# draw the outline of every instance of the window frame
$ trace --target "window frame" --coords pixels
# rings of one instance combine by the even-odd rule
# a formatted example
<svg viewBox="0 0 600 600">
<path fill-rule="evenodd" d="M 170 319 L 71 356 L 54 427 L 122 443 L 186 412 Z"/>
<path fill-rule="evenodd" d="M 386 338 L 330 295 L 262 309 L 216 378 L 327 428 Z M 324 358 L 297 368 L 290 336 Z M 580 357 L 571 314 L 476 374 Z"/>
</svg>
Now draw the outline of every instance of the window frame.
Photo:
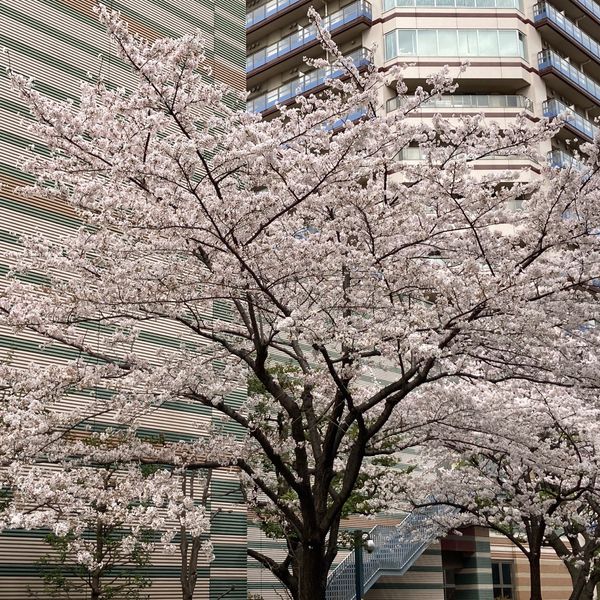
<svg viewBox="0 0 600 600">
<path fill-rule="evenodd" d="M 506 598 L 515 599 L 514 570 L 514 563 L 511 561 L 491 561 L 493 597 L 495 600 L 506 597 Z M 508 568 L 508 583 L 505 579 L 505 568 Z M 497 570 L 497 577 L 496 579 L 495 567 Z M 508 595 L 505 593 L 508 591 Z"/>
<path fill-rule="evenodd" d="M 463 28 L 459 29 L 447 28 L 396 28 L 384 34 L 384 52 L 386 61 L 405 56 L 417 57 L 424 56 L 468 58 L 487 58 L 491 57 L 504 58 L 519 58 L 527 62 L 527 46 L 525 34 L 518 29 Z M 439 40 L 439 32 L 451 33 L 456 36 L 456 44 L 450 53 L 444 52 Z M 485 36 L 495 37 L 496 39 L 496 53 L 482 52 Z M 422 48 L 426 33 L 435 37 L 435 44 L 431 43 L 430 47 Z M 509 32 L 514 38 L 514 43 L 506 45 L 506 37 Z M 412 36 L 412 44 L 401 44 L 401 36 L 406 43 Z M 407 48 L 412 45 L 411 53 L 400 51 Z M 505 52 L 507 47 L 511 49 L 510 53 Z M 486 43 L 489 49 L 491 44 Z"/>
</svg>

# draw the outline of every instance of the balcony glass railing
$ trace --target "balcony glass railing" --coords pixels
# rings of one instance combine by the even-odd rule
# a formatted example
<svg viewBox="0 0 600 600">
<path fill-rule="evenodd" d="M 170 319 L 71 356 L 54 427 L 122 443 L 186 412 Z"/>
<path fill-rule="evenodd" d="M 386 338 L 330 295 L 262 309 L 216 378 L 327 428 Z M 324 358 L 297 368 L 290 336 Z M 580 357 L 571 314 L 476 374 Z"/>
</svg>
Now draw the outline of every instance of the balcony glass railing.
<svg viewBox="0 0 600 600">
<path fill-rule="evenodd" d="M 468 161 L 474 163 L 476 162 L 480 165 L 484 165 L 489 161 L 497 161 L 506 163 L 506 168 L 510 170 L 516 168 L 521 168 L 521 163 L 518 161 L 529 161 L 529 156 L 513 154 L 508 156 L 499 154 L 491 154 L 480 159 Z M 407 161 L 419 161 L 424 160 L 425 153 L 421 147 L 414 146 L 410 146 L 402 149 L 399 155 L 400 160 Z"/>
<path fill-rule="evenodd" d="M 265 20 L 288 7 L 294 4 L 301 2 L 303 0 L 270 0 L 270 1 L 259 6 L 246 14 L 246 28 L 249 28 Z"/>
<path fill-rule="evenodd" d="M 309 25 L 254 53 L 247 57 L 246 72 L 250 72 L 259 67 L 269 62 L 287 54 L 301 47 L 317 38 L 317 31 L 315 25 Z M 331 32 L 361 17 L 372 19 L 371 5 L 364 0 L 359 0 L 341 9 L 322 19 L 324 26 Z"/>
<path fill-rule="evenodd" d="M 396 8 L 414 7 L 435 8 L 446 8 L 450 7 L 457 8 L 484 8 L 497 9 L 501 8 L 516 9 L 522 11 L 522 0 L 383 0 L 383 6 L 384 12 Z"/>
<path fill-rule="evenodd" d="M 262 112 L 278 104 L 302 94 L 306 93 L 324 84 L 327 79 L 332 79 L 340 76 L 345 72 L 340 68 L 327 67 L 313 70 L 275 89 L 265 93 L 248 101 L 247 106 L 248 112 Z M 361 48 L 345 56 L 351 58 L 357 68 L 370 64 L 369 52 L 365 48 Z"/>
<path fill-rule="evenodd" d="M 455 95 L 445 95 L 431 99 L 422 104 L 420 108 L 426 109 L 431 108 L 466 108 L 479 109 L 494 108 L 532 110 L 532 103 L 530 99 L 524 96 L 518 95 L 498 95 L 494 94 L 486 95 L 461 95 L 457 94 Z M 387 112 L 391 112 L 398 109 L 404 100 L 398 96 L 387 101 Z"/>
<path fill-rule="evenodd" d="M 545 19 L 553 23 L 564 35 L 580 45 L 600 61 L 600 45 L 591 37 L 585 33 L 574 23 L 546 2 L 540 2 L 534 6 L 534 22 L 538 22 Z"/>
<path fill-rule="evenodd" d="M 593 0 L 576 0 L 576 4 L 583 6 L 588 11 L 599 19 L 600 19 L 600 4 L 599 4 Z"/>
<path fill-rule="evenodd" d="M 551 50 L 542 50 L 538 55 L 538 67 L 540 71 L 549 68 L 554 68 L 564 76 L 568 81 L 584 90 L 595 99 L 600 101 L 600 84 L 586 75 L 580 70 Z"/>
<path fill-rule="evenodd" d="M 598 131 L 598 127 L 589 120 L 575 112 L 562 102 L 556 99 L 548 99 L 543 104 L 543 115 L 549 118 L 554 118 L 560 115 L 564 115 L 566 122 L 580 133 L 592 141 Z"/>
<path fill-rule="evenodd" d="M 582 162 L 574 158 L 571 154 L 559 149 L 551 150 L 547 155 L 547 160 L 549 165 L 553 167 L 560 168 L 571 167 L 579 170 L 584 167 Z"/>
<path fill-rule="evenodd" d="M 367 117 L 368 111 L 366 107 L 359 107 L 344 117 L 337 120 L 331 124 L 326 125 L 324 129 L 328 131 L 333 130 L 337 130 L 344 126 L 346 122 L 355 122 L 363 118 Z"/>
</svg>

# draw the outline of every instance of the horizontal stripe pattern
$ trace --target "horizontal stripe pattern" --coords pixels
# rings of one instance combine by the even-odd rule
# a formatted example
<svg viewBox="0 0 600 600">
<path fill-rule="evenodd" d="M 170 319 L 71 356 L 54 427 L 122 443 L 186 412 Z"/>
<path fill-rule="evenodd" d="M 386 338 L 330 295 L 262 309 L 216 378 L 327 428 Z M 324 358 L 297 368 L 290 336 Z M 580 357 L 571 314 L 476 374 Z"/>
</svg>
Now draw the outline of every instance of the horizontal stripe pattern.
<svg viewBox="0 0 600 600">
<path fill-rule="evenodd" d="M 17 71 L 34 77 L 36 88 L 54 99 L 77 99 L 80 81 L 102 74 L 109 83 L 126 87 L 131 80 L 128 69 L 114 54 L 108 38 L 92 12 L 93 0 L 0 0 L 0 44 L 9 50 L 3 58 Z M 178 36 L 199 29 L 206 39 L 208 62 L 215 78 L 238 90 L 245 89 L 245 3 L 239 0 L 108 0 L 108 5 L 121 11 L 134 31 L 150 39 L 160 36 Z M 19 235 L 36 231 L 53 240 L 71 233 L 82 224 L 69 208 L 43 199 L 21 197 L 17 189 L 32 179 L 18 169 L 18 162 L 32 142 L 25 130 L 28 114 L 27 108 L 11 92 L 4 69 L 0 69 L 0 257 L 0 288 L 11 264 L 4 257 L 19 248 Z M 225 597 L 229 600 L 246 600 L 246 511 L 235 470 L 223 469 L 212 474 L 209 508 L 218 513 L 210 527 L 216 560 L 201 565 L 195 597 L 210 600 Z M 45 598 L 37 561 L 49 551 L 44 531 L 15 531 L 0 535 L 0 600 L 21 600 L 37 593 L 39 598 Z M 171 401 L 140 420 L 141 433 L 150 436 L 161 436 L 169 440 L 191 440 L 204 435 L 216 419 L 210 408 Z M 33 334 L 0 331 L 0 360 L 10 359 L 14 365 L 27 369 L 29 364 L 52 365 L 78 357 L 72 351 L 59 345 L 43 346 Z M 158 551 L 144 572 L 154 582 L 148 592 L 150 598 L 160 600 L 181 598 L 178 555 Z M 184 331 L 174 329 L 171 322 L 146 324 L 135 345 L 140 354 L 150 360 L 161 350 L 176 350 L 186 343 L 198 344 Z M 85 390 L 65 398 L 60 409 L 68 410 L 109 392 L 105 390 Z M 238 406 L 244 401 L 245 390 L 241 389 L 228 397 L 229 402 Z M 32 284 L 44 284 L 45 274 L 31 273 L 26 277 Z M 223 424 L 221 429 L 239 434 L 235 426 Z M 95 424 L 99 430 L 111 424 L 109 419 Z M 196 352 L 205 352 L 204 348 L 194 346 Z"/>
</svg>

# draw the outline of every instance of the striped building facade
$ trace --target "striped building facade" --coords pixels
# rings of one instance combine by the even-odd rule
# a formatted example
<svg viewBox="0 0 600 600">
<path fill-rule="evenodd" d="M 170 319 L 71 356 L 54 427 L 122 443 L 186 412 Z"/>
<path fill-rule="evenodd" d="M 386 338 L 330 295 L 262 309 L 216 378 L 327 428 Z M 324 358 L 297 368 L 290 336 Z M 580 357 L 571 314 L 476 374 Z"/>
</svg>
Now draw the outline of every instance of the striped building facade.
<svg viewBox="0 0 600 600">
<path fill-rule="evenodd" d="M 10 267 L 4 256 L 18 247 L 18 236 L 23 233 L 41 232 L 51 238 L 72 232 L 81 224 L 67 207 L 32 198 L 23 199 L 14 191 L 30 179 L 18 167 L 20 157 L 32 142 L 23 131 L 28 112 L 10 89 L 5 67 L 33 77 L 39 90 L 56 99 L 77 98 L 80 81 L 102 74 L 108 83 L 127 87 L 131 75 L 113 52 L 108 37 L 92 13 L 93 0 L 0 0 L 0 46 L 7 49 L 0 61 L 0 281 Z M 200 29 L 207 40 L 207 57 L 215 79 L 242 91 L 245 87 L 245 3 L 241 0 L 106 0 L 108 6 L 122 12 L 132 30 L 150 39 L 167 36 L 175 37 Z M 211 538 L 214 544 L 214 561 L 201 564 L 195 598 L 209 600 L 247 600 L 246 569 L 247 518 L 236 472 L 223 470 L 214 473 L 210 482 Z M 39 560 L 51 550 L 44 540 L 47 531 L 15 531 L 0 535 L 0 600 L 47 599 L 40 574 Z M 210 425 L 215 426 L 218 417 L 206 408 L 171 404 L 162 407 L 142 424 L 142 433 L 174 440 L 195 439 Z M 65 348 L 42 345 L 33 335 L 21 334 L 17 337 L 6 331 L 0 331 L 0 361 L 8 360 L 25 368 L 31 363 L 50 364 L 76 357 Z M 179 554 L 157 554 L 139 574 L 152 580 L 147 596 L 157 600 L 181 599 Z M 140 351 L 149 358 L 155 356 L 160 348 L 179 347 L 183 334 L 165 326 L 154 324 L 141 332 Z M 244 401 L 245 391 L 241 390 L 229 400 L 238 404 Z M 32 276 L 33 283 L 44 283 L 42 274 Z M 65 400 L 66 405 L 77 400 L 75 396 Z"/>
<path fill-rule="evenodd" d="M 529 566 L 526 558 L 518 549 L 504 537 L 498 534 L 490 533 L 489 539 L 491 559 L 499 567 L 495 569 L 494 578 L 501 579 L 496 583 L 503 583 L 504 577 L 502 570 L 510 572 L 512 590 L 514 600 L 530 600 L 530 583 Z M 546 548 L 542 550 L 541 567 L 542 591 L 544 600 L 564 600 L 569 598 L 572 588 L 571 580 L 568 571 L 552 549 Z"/>
</svg>

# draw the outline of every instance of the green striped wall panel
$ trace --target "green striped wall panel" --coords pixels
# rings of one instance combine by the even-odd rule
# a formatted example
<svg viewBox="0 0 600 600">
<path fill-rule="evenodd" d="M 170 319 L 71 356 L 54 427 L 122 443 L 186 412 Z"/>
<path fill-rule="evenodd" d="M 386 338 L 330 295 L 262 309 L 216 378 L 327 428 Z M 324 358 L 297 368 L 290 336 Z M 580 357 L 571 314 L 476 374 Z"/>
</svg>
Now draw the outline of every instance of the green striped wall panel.
<svg viewBox="0 0 600 600">
<path fill-rule="evenodd" d="M 66 207 L 54 205 L 39 199 L 23 199 L 14 193 L 14 187 L 32 182 L 17 166 L 19 158 L 31 142 L 21 122 L 28 114 L 27 108 L 11 93 L 4 68 L 8 60 L 14 69 L 34 77 L 37 89 L 56 99 L 77 99 L 79 80 L 101 72 L 110 85 L 127 85 L 129 74 L 121 60 L 112 54 L 108 38 L 92 13 L 93 0 L 0 0 L 0 44 L 9 50 L 0 63 L 0 246 L 0 255 L 18 248 L 18 235 L 37 230 L 52 239 L 73 231 L 82 224 Z M 122 11 L 135 31 L 151 38 L 165 35 L 176 36 L 200 29 L 207 40 L 207 56 L 215 77 L 241 91 L 245 86 L 245 3 L 239 0 L 107 0 L 107 4 Z M 211 508 L 221 510 L 214 521 L 212 535 L 215 545 L 216 561 L 201 567 L 196 596 L 203 599 L 217 599 L 234 582 L 235 589 L 226 596 L 229 600 L 246 600 L 246 512 L 235 472 L 226 470 L 214 472 L 212 483 Z M 20 600 L 42 590 L 36 562 L 48 549 L 42 540 L 47 532 L 18 532 L 0 535 L 0 600 Z M 149 437 L 160 436 L 168 440 L 195 439 L 212 423 L 212 408 L 179 402 L 166 403 L 142 424 L 141 433 Z M 5 359 L 9 353 L 25 367 L 28 363 L 50 364 L 74 358 L 73 352 L 57 345 L 42 347 L 35 336 L 0 331 L 0 359 Z M 180 598 L 178 556 L 158 552 L 147 572 L 154 579 L 149 598 L 164 600 Z M 141 354 L 152 359 L 159 348 L 172 349 L 183 347 L 203 353 L 203 349 L 187 342 L 188 335 L 165 324 L 144 327 L 137 343 Z M 108 390 L 85 390 L 64 399 L 63 409 L 93 397 L 110 394 Z M 29 273 L 26 280 L 38 284 L 47 282 L 45 274 Z M 10 265 L 0 260 L 0 287 Z M 244 393 L 232 394 L 231 403 L 238 406 L 243 402 Z M 110 424 L 97 422 L 98 429 Z"/>
<path fill-rule="evenodd" d="M 456 600 L 492 600 L 493 596 L 490 549 L 490 543 L 487 531 L 480 528 L 476 528 L 476 535 L 464 535 L 465 539 L 473 539 L 475 543 L 475 552 L 463 557 L 463 568 L 456 572 L 455 576 L 456 588 Z"/>
<path fill-rule="evenodd" d="M 210 582 L 210 588 L 208 600 L 247 600 L 247 583 L 245 579 L 241 577 L 237 578 L 230 577 L 228 578 L 221 578 L 211 577 Z"/>
</svg>

